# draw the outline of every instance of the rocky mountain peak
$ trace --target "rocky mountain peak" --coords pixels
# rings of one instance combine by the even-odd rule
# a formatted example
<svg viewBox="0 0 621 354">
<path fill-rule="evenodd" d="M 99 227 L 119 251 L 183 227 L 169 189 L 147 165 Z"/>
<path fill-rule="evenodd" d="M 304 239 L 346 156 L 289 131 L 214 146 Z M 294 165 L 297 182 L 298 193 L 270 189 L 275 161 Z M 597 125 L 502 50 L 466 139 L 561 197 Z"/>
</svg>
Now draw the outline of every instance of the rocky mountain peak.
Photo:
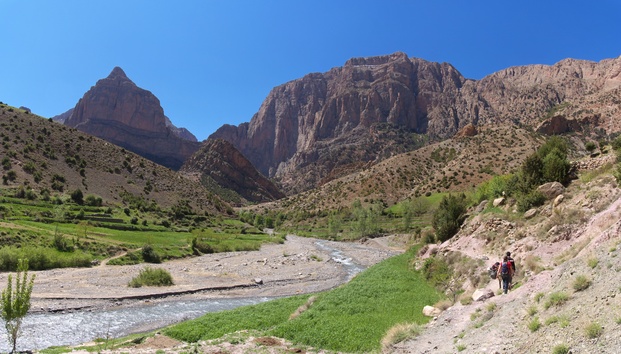
<svg viewBox="0 0 621 354">
<path fill-rule="evenodd" d="M 173 169 L 178 169 L 186 159 L 198 149 L 199 144 L 182 139 L 173 133 L 167 124 L 167 120 L 158 98 L 149 91 L 143 89 L 134 84 L 120 67 L 115 67 L 107 78 L 101 79 L 80 99 L 69 117 L 65 120 L 65 124 L 123 147 L 153 161 Z"/>
<path fill-rule="evenodd" d="M 108 75 L 107 79 L 127 80 L 131 81 L 127 76 L 123 70 L 123 69 L 117 66 L 118 67 L 114 67 L 110 74 Z"/>
</svg>

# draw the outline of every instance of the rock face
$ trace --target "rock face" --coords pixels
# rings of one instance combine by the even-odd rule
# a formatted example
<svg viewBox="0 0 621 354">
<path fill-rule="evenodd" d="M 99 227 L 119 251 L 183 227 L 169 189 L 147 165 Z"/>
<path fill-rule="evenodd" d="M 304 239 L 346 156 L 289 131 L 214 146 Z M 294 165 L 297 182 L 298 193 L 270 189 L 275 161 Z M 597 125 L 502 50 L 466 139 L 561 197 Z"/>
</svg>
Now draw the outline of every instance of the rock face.
<svg viewBox="0 0 621 354">
<path fill-rule="evenodd" d="M 121 68 L 115 67 L 107 78 L 99 80 L 79 101 L 69 117 L 65 120 L 65 124 L 92 135 L 99 137 L 136 153 L 155 162 L 175 170 L 180 168 L 184 161 L 199 148 L 199 143 L 182 139 L 175 134 L 169 126 L 159 101 L 152 93 L 136 86 L 125 74 Z"/>
<path fill-rule="evenodd" d="M 621 58 L 605 60 L 598 63 L 568 59 L 551 66 L 534 65 L 505 69 L 477 81 L 464 78 L 452 65 L 408 57 L 404 52 L 385 56 L 351 59 L 341 66 L 324 73 L 314 73 L 274 88 L 249 123 L 236 126 L 224 125 L 210 137 L 229 140 L 265 175 L 278 180 L 287 192 L 292 193 L 312 188 L 357 168 L 417 147 L 416 134 L 427 134 L 432 141 L 450 138 L 461 130 L 471 135 L 476 131 L 470 128 L 488 124 L 517 124 L 531 126 L 556 126 L 555 122 L 545 123 L 555 114 L 565 117 L 564 127 L 575 128 L 571 120 L 587 119 L 588 124 L 607 132 L 621 131 Z"/>
<path fill-rule="evenodd" d="M 186 161 L 179 172 L 197 180 L 208 187 L 214 182 L 220 186 L 234 191 L 248 201 L 255 203 L 270 201 L 284 197 L 283 193 L 269 180 L 259 173 L 247 159 L 230 143 L 221 139 L 210 139 L 202 145 L 199 151 Z M 240 203 L 242 200 L 231 200 Z"/>
</svg>

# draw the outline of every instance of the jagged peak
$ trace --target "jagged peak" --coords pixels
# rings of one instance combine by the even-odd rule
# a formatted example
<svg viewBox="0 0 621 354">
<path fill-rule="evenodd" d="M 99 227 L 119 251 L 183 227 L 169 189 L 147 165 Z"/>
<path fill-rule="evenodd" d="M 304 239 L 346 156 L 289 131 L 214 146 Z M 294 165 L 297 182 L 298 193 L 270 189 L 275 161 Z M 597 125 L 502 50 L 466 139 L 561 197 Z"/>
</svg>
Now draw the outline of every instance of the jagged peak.
<svg viewBox="0 0 621 354">
<path fill-rule="evenodd" d="M 387 55 L 379 56 L 363 57 L 353 58 L 349 59 L 345 64 L 345 66 L 372 65 L 380 65 L 385 64 L 389 62 L 402 60 L 408 60 L 407 54 L 402 52 L 397 52 Z"/>
<path fill-rule="evenodd" d="M 107 78 L 110 79 L 114 79 L 118 78 L 123 79 L 129 79 L 123 70 L 123 69 L 117 66 L 115 67 L 114 67 L 110 74 L 109 74 Z"/>
</svg>

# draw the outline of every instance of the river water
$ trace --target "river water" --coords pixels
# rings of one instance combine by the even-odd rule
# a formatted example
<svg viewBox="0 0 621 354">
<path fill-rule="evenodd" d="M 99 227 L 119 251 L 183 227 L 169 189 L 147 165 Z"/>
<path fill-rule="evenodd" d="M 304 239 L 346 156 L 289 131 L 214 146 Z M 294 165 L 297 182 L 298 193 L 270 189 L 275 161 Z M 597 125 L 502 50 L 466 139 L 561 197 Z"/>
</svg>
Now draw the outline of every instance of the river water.
<svg viewBox="0 0 621 354">
<path fill-rule="evenodd" d="M 195 318 L 210 312 L 216 312 L 264 302 L 273 299 L 266 297 L 257 298 L 229 298 L 181 301 L 169 301 L 141 306 L 93 311 L 81 311 L 62 313 L 43 313 L 29 314 L 24 318 L 21 331 L 17 341 L 18 350 L 34 350 L 47 348 L 53 346 L 74 345 L 87 342 L 99 338 L 114 338 L 130 334 L 154 330 L 181 321 Z M 351 258 L 346 258 L 339 250 L 331 247 L 324 242 L 318 241 L 318 246 L 330 252 L 332 260 L 342 265 L 347 274 L 346 282 L 365 268 L 352 262 Z M 3 321 L 0 321 L 2 327 L 0 337 L 0 352 L 8 352 L 12 349 L 9 345 Z"/>
</svg>

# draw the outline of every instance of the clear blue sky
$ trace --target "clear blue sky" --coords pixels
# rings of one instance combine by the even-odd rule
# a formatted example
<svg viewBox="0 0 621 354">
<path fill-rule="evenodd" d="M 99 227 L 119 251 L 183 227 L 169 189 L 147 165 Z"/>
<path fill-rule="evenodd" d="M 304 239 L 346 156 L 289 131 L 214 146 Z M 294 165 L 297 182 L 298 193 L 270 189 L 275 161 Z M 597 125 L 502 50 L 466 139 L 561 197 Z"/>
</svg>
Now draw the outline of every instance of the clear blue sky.
<svg viewBox="0 0 621 354">
<path fill-rule="evenodd" d="M 160 100 L 165 113 L 176 126 L 186 127 L 201 141 L 222 125 L 248 122 L 273 87 L 313 72 L 324 72 L 341 65 L 349 58 L 387 54 L 398 51 L 431 61 L 452 63 L 465 77 L 477 79 L 509 66 L 535 64 L 553 64 L 567 57 L 597 61 L 621 56 L 621 0 L 574 1 L 524 0 L 520 1 L 406 0 L 315 0 L 249 1 L 217 0 L 0 0 L 0 101 L 16 106 L 26 106 L 39 115 L 50 117 L 70 109 L 97 80 L 106 77 L 115 66 L 120 66 L 137 85 L 154 93 Z"/>
</svg>

